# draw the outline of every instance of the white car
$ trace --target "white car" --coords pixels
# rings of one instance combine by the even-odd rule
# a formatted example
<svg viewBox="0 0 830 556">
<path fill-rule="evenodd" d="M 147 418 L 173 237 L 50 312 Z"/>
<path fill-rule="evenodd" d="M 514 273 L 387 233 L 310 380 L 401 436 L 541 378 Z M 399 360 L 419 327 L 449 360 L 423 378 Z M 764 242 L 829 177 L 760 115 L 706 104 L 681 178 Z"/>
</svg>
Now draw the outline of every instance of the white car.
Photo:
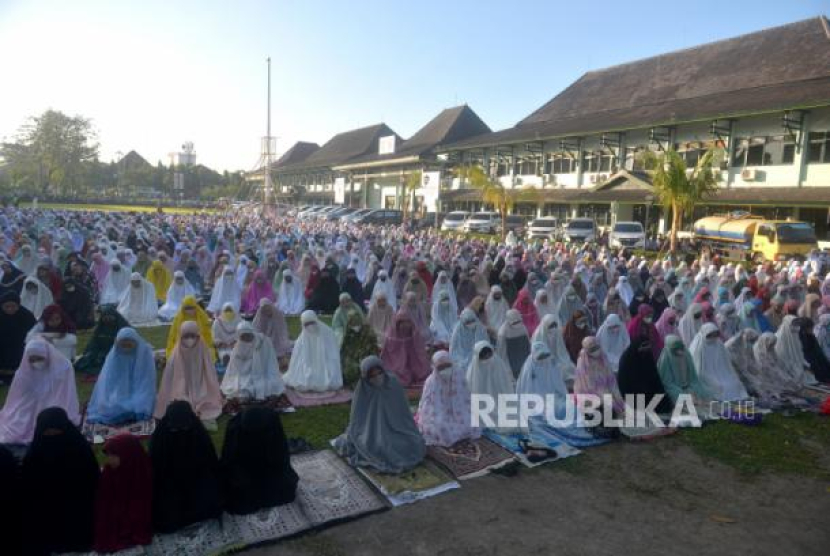
<svg viewBox="0 0 830 556">
<path fill-rule="evenodd" d="M 586 243 L 595 242 L 597 238 L 597 228 L 595 222 L 590 218 L 574 218 L 567 223 L 563 232 L 565 241 L 572 243 Z"/>
<path fill-rule="evenodd" d="M 556 234 L 559 228 L 559 223 L 557 219 L 552 217 L 544 217 L 532 220 L 528 225 L 527 234 L 527 239 L 530 240 L 539 238 L 544 239 L 550 239 Z"/>
<path fill-rule="evenodd" d="M 501 221 L 499 213 L 494 212 L 480 212 L 471 214 L 465 222 L 463 227 L 464 231 L 469 232 L 484 233 L 491 234 L 495 232 Z"/>
<path fill-rule="evenodd" d="M 640 222 L 620 221 L 615 224 L 610 234 L 609 243 L 610 247 L 622 248 L 624 247 L 645 249 L 646 240 L 644 228 Z"/>
<path fill-rule="evenodd" d="M 445 216 L 441 225 L 441 230 L 446 231 L 457 231 L 462 229 L 466 220 L 469 216 L 469 212 L 463 211 L 454 211 L 449 213 Z"/>
</svg>

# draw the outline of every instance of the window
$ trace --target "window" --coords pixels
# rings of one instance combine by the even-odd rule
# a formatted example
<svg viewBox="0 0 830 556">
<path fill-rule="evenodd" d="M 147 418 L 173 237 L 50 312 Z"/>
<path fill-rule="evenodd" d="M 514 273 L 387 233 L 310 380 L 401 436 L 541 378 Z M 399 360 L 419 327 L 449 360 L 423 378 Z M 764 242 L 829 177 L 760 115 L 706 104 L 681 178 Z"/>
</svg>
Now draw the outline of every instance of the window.
<svg viewBox="0 0 830 556">
<path fill-rule="evenodd" d="M 624 167 L 628 170 L 632 171 L 641 170 L 639 171 L 645 170 L 645 166 L 643 163 L 643 153 L 649 149 L 643 146 L 638 146 L 636 147 L 626 147 L 625 152 Z"/>
<path fill-rule="evenodd" d="M 784 135 L 762 136 L 737 139 L 732 162 L 732 166 L 762 166 L 792 164 L 794 160 L 795 150 L 795 145 L 791 137 Z"/>
<path fill-rule="evenodd" d="M 556 174 L 565 174 L 572 173 L 575 169 L 575 164 L 571 156 L 566 153 L 556 153 L 551 155 L 549 169 L 548 167 L 549 173 Z"/>
<path fill-rule="evenodd" d="M 537 175 L 538 162 L 539 162 L 537 158 L 533 157 L 534 158 L 528 158 L 522 159 L 519 164 L 518 173 L 520 175 Z"/>
<path fill-rule="evenodd" d="M 583 153 L 582 164 L 582 170 L 584 173 L 595 172 L 599 172 L 599 157 L 596 156 L 596 153 L 586 151 Z"/>
<path fill-rule="evenodd" d="M 809 143 L 807 156 L 808 158 L 808 163 L 830 163 L 830 132 L 811 132 L 808 136 Z"/>
</svg>

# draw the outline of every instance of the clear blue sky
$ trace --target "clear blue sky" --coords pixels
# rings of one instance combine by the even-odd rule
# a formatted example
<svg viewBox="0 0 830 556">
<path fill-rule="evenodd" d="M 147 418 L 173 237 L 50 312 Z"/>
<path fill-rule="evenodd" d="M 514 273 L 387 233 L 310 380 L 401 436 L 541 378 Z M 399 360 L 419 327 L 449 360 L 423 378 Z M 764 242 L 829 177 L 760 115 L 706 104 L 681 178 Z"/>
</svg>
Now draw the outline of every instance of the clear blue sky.
<svg viewBox="0 0 830 556">
<path fill-rule="evenodd" d="M 92 118 L 99 130 L 103 160 L 134 149 L 154 163 L 188 140 L 194 141 L 200 162 L 218 169 L 251 169 L 258 159 L 259 137 L 265 135 L 265 57 L 271 56 L 273 64 L 273 130 L 280 153 L 298 139 L 322 143 L 338 132 L 383 121 L 406 138 L 443 108 L 466 102 L 494 129 L 509 127 L 559 92 L 586 71 L 721 39 L 830 12 L 830 0 L 785 0 L 665 2 L 606 2 L 471 0 L 418 1 L 146 0 L 0 0 L 0 138 L 12 138 L 25 119 L 50 107 Z M 736 64 L 759 62 L 735 59 Z"/>
</svg>

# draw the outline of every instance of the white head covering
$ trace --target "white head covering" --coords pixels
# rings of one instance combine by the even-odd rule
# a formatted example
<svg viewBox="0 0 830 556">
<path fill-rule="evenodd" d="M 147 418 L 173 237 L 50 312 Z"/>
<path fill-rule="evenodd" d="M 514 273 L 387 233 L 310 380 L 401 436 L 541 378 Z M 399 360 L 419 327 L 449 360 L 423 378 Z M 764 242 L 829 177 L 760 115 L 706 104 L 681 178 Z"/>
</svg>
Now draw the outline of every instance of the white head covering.
<svg viewBox="0 0 830 556">
<path fill-rule="evenodd" d="M 703 308 L 701 304 L 693 303 L 679 321 L 677 333 L 681 338 L 686 346 L 690 346 L 701 327 L 703 322 Z M 697 320 L 693 316 L 697 314 L 701 315 Z"/>
<path fill-rule="evenodd" d="M 237 312 L 240 310 L 241 295 L 241 291 L 232 268 L 229 264 L 225 268 L 221 277 L 216 281 L 207 310 L 213 313 L 218 312 L 225 303 L 231 303 Z"/>
<path fill-rule="evenodd" d="M 771 332 L 764 332 L 753 347 L 753 353 L 757 366 L 759 375 L 755 388 L 761 396 L 780 394 L 786 392 L 796 393 L 801 390 L 802 385 L 794 380 L 789 374 L 783 362 L 779 359 L 776 349 L 778 340 L 775 334 Z"/>
<path fill-rule="evenodd" d="M 449 345 L 452 333 L 458 320 L 456 311 L 452 306 L 449 294 L 446 290 L 440 290 L 438 294 L 433 296 L 434 300 L 432 305 L 431 314 L 430 331 L 435 342 Z"/>
<path fill-rule="evenodd" d="M 560 369 L 556 364 L 549 349 L 543 341 L 537 341 L 532 344 L 531 353 L 523 366 L 516 385 L 516 393 L 520 395 L 525 394 L 533 394 L 544 397 L 550 395 L 555 396 L 555 405 L 557 409 L 562 409 L 568 397 L 568 392 Z"/>
<path fill-rule="evenodd" d="M 596 338 L 608 362 L 609 366 L 614 373 L 618 372 L 620 359 L 623 353 L 630 344 L 630 337 L 622 321 L 617 314 L 613 313 L 608 316 L 603 324 L 599 327 Z"/>
<path fill-rule="evenodd" d="M 505 394 L 514 394 L 515 390 L 512 373 L 506 362 L 493 349 L 488 341 L 480 341 L 475 344 L 466 377 L 471 394 L 487 395 L 492 396 L 495 402 L 495 407 L 490 415 L 494 422 L 498 422 L 498 396 Z M 494 351 L 491 358 L 485 361 L 480 360 L 480 354 L 486 347 Z"/>
<path fill-rule="evenodd" d="M 455 366 L 448 351 L 439 350 L 432 356 L 432 372 L 426 380 L 418 410 L 418 427 L 427 445 L 435 445 L 449 447 L 461 440 L 480 437 L 480 429 L 472 427 L 470 419 L 471 397 L 466 382 L 464 370 Z M 447 368 L 439 371 L 438 366 Z"/>
<path fill-rule="evenodd" d="M 159 317 L 168 320 L 173 318 L 179 309 L 184 298 L 188 295 L 196 296 L 196 292 L 192 285 L 186 280 L 183 271 L 176 271 L 167 292 L 166 301 L 158 311 Z M 179 279 L 183 282 L 181 284 L 177 283 Z"/>
<path fill-rule="evenodd" d="M 148 281 L 141 277 L 139 273 L 135 272 L 130 275 L 130 283 L 117 308 L 118 312 L 133 326 L 139 326 L 153 324 L 157 323 L 158 307 L 156 294 L 154 286 Z M 138 288 L 133 286 L 133 282 L 139 282 Z"/>
<path fill-rule="evenodd" d="M 449 297 L 450 303 L 456 315 L 458 314 L 458 307 L 455 289 L 454 289 L 453 284 L 446 272 L 442 270 L 438 274 L 433 287 L 432 294 L 433 299 L 437 298 L 440 293 L 446 291 Z"/>
<path fill-rule="evenodd" d="M 554 315 L 558 314 L 558 306 L 545 288 L 540 288 L 536 293 L 534 303 L 535 307 L 540 319 L 546 315 Z"/>
<path fill-rule="evenodd" d="M 343 382 L 340 358 L 340 352 L 333 330 L 318 319 L 315 311 L 307 310 L 301 314 L 301 322 L 303 329 L 294 345 L 288 371 L 284 377 L 285 383 L 296 390 L 322 392 L 338 390 L 343 387 Z"/>
<path fill-rule="evenodd" d="M 473 355 L 474 348 L 477 342 L 488 340 L 489 337 L 486 329 L 473 311 L 466 307 L 461 313 L 460 317 L 453 332 L 450 343 L 450 353 L 454 360 L 456 365 L 463 369 L 467 368 Z"/>
<path fill-rule="evenodd" d="M 100 299 L 100 304 L 118 304 L 129 286 L 130 278 L 128 271 L 120 261 L 115 259 L 110 262 L 110 269 L 105 279 Z"/>
<path fill-rule="evenodd" d="M 221 390 L 226 397 L 259 400 L 264 400 L 270 397 L 278 396 L 284 392 L 285 388 L 278 366 L 277 358 L 271 341 L 255 331 L 251 323 L 244 321 L 237 326 L 237 334 L 239 338 L 232 351 L 226 372 L 221 385 Z M 240 336 L 249 334 L 253 335 L 253 341 L 245 342 Z"/>
<path fill-rule="evenodd" d="M 533 343 L 540 341 L 544 342 L 550 351 L 555 365 L 558 367 L 564 379 L 572 381 L 575 375 L 575 365 L 571 359 L 566 347 L 564 343 L 562 327 L 554 315 L 546 315 L 541 321 L 534 332 L 532 339 Z"/>
<path fill-rule="evenodd" d="M 503 294 L 502 288 L 497 285 L 492 285 L 485 304 L 485 312 L 489 323 L 495 330 L 499 330 L 502 325 L 505 322 L 507 311 L 511 308 Z M 500 295 L 500 300 L 495 298 L 496 293 Z"/>
<path fill-rule="evenodd" d="M 302 283 L 293 273 L 290 269 L 286 269 L 283 273 L 283 278 L 279 288 L 277 300 L 277 307 L 286 315 L 298 315 L 305 309 L 305 298 Z M 290 283 L 285 279 L 290 277 Z"/>
<path fill-rule="evenodd" d="M 708 391 L 712 393 L 713 399 L 720 401 L 734 401 L 747 399 L 749 395 L 740 380 L 732 364 L 730 356 L 720 338 L 720 333 L 716 325 L 712 323 L 707 323 L 702 326 L 692 342 L 690 350 L 699 378 Z M 714 333 L 715 337 L 709 338 Z"/>
<path fill-rule="evenodd" d="M 29 276 L 24 280 L 23 287 L 20 297 L 21 301 L 21 305 L 31 311 L 36 319 L 40 319 L 42 313 L 45 307 L 53 303 L 53 296 L 49 288 L 34 276 Z M 27 286 L 31 284 L 37 288 L 35 292 L 29 292 Z"/>
<path fill-rule="evenodd" d="M 776 352 L 789 381 L 795 384 L 805 385 L 810 380 L 805 376 L 808 365 L 804 357 L 803 348 L 799 336 L 794 315 L 786 315 L 776 333 L 777 341 L 775 347 Z"/>
<path fill-rule="evenodd" d="M 388 304 L 392 307 L 393 311 L 397 311 L 397 299 L 396 290 L 392 280 L 388 277 L 388 273 L 384 270 L 378 273 L 378 279 L 375 283 L 372 293 L 372 302 L 381 291 L 385 293 Z"/>
<path fill-rule="evenodd" d="M 634 296 L 634 292 L 626 276 L 620 276 L 617 281 L 616 289 L 620 295 L 626 306 L 629 306 Z"/>
</svg>

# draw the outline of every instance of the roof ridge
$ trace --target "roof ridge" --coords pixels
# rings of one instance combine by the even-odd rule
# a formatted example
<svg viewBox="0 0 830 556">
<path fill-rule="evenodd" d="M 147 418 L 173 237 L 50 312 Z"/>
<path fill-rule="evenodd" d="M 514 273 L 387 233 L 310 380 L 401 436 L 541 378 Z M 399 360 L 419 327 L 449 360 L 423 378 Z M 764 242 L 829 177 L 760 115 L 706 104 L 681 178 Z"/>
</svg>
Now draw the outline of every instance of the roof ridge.
<svg viewBox="0 0 830 556">
<path fill-rule="evenodd" d="M 818 16 L 821 24 L 823 28 L 828 39 L 830 39 L 830 24 L 826 16 L 826 15 L 821 14 L 823 15 Z"/>
</svg>

